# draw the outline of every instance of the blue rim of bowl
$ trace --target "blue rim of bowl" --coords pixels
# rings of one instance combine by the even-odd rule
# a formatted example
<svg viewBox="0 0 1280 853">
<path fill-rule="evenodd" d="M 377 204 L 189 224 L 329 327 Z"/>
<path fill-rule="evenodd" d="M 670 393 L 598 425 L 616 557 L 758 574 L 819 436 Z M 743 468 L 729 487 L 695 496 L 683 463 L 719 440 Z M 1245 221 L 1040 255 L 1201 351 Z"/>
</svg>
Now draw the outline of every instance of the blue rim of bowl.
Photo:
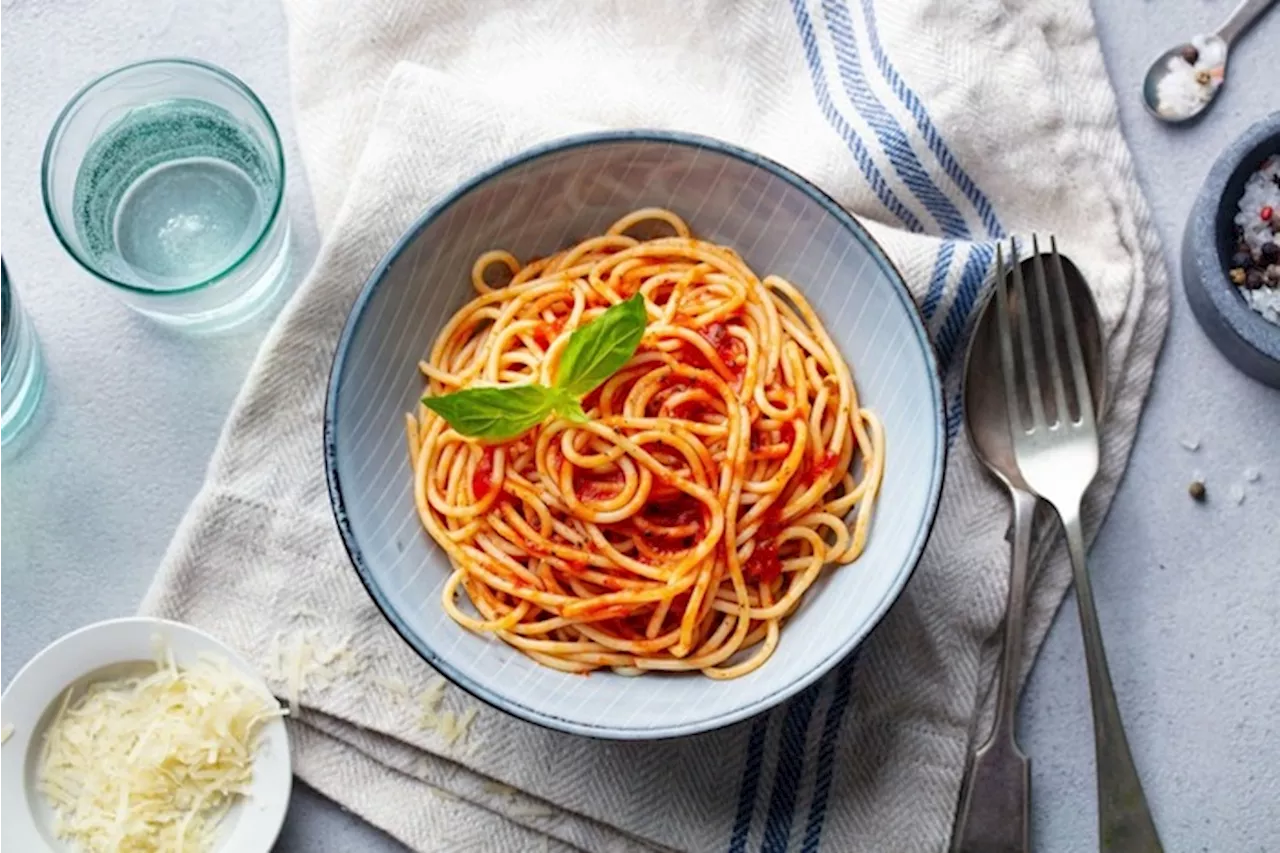
<svg viewBox="0 0 1280 853">
<path fill-rule="evenodd" d="M 210 287 L 229 276 L 238 269 L 262 247 L 274 228 L 284 206 L 287 178 L 283 143 L 275 120 L 259 96 L 241 79 L 226 69 L 205 61 L 179 57 L 162 57 L 131 63 L 101 74 L 77 90 L 57 116 L 44 146 L 41 165 L 41 194 L 46 217 L 58 241 L 77 264 L 99 280 L 127 291 L 150 297 L 167 297 L 185 295 Z M 173 289 L 154 289 L 118 280 L 93 267 L 71 244 L 59 225 L 49 187 L 49 177 L 56 142 L 60 139 L 61 132 L 74 107 L 96 87 L 119 75 L 142 68 L 167 65 L 184 66 L 207 72 L 224 79 L 244 96 L 253 109 L 260 114 L 270 132 L 270 140 L 275 146 L 275 160 L 281 179 L 270 211 L 252 244 L 220 271 L 196 283 Z"/>
<path fill-rule="evenodd" d="M 776 161 L 720 140 L 689 133 L 653 130 L 624 130 L 573 135 L 535 146 L 496 164 L 470 178 L 432 204 L 398 240 L 370 274 L 350 310 L 335 351 L 327 389 L 324 416 L 324 457 L 330 503 L 345 547 L 359 579 L 392 628 L 420 657 L 461 689 L 501 711 L 552 730 L 591 737 L 616 740 L 654 740 L 682 737 L 716 730 L 763 713 L 810 686 L 854 651 L 881 621 L 915 571 L 935 522 L 946 468 L 945 409 L 937 360 L 918 309 L 901 275 L 874 238 L 843 207 L 820 188 Z M 662 143 L 715 151 L 767 171 L 805 193 L 844 226 L 875 260 L 907 312 L 928 365 L 938 448 L 933 460 L 931 491 L 908 556 L 895 579 L 863 626 L 816 666 L 784 686 L 733 711 L 690 723 L 641 729 L 626 729 L 586 724 L 536 710 L 472 681 L 413 632 L 393 607 L 370 572 L 347 517 L 341 480 L 338 474 L 335 433 L 336 401 L 343 363 L 375 288 L 398 258 L 436 218 L 468 193 L 515 167 L 554 153 L 600 144 L 625 142 Z"/>
</svg>

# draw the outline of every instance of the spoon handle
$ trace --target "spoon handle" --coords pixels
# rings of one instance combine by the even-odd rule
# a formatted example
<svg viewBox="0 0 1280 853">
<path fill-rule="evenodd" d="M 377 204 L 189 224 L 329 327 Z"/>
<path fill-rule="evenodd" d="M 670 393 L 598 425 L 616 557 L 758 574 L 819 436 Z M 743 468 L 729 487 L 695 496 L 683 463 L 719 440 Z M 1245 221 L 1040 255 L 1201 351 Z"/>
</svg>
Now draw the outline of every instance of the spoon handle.
<svg viewBox="0 0 1280 853">
<path fill-rule="evenodd" d="M 1074 506 L 1058 506 L 1072 565 L 1084 645 L 1094 723 L 1098 792 L 1099 848 L 1103 853 L 1162 853 L 1162 847 L 1129 749 L 1109 671 L 1085 560 L 1085 553 L 1078 503 Z"/>
<path fill-rule="evenodd" d="M 1015 732 L 1018 676 L 1021 668 L 1026 602 L 1026 590 L 1032 523 L 1037 498 L 1022 489 L 1010 488 L 1013 504 L 1013 535 L 1010 578 L 994 718 L 990 735 L 975 752 L 957 820 L 952 846 L 953 853 L 1029 853 L 1029 761 L 1017 746 Z"/>
<path fill-rule="evenodd" d="M 1243 0 L 1217 31 L 1217 35 L 1229 46 L 1269 7 L 1273 4 L 1276 0 Z"/>
</svg>

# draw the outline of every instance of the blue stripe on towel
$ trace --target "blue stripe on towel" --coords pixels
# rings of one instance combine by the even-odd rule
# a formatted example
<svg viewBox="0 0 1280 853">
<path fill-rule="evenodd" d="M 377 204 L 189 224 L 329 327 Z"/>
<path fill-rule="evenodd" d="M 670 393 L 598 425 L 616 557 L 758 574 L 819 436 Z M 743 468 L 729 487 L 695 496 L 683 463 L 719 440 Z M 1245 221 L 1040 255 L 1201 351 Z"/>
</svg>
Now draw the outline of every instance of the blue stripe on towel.
<svg viewBox="0 0 1280 853">
<path fill-rule="evenodd" d="M 949 237 L 968 238 L 970 233 L 967 223 L 949 198 L 936 186 L 916 155 L 904 130 L 871 89 L 862 68 L 862 60 L 847 10 L 838 0 L 822 0 L 832 38 L 837 66 L 846 93 L 855 109 L 875 134 L 895 170 L 904 183 L 921 202 L 937 222 L 942 234 Z"/>
<path fill-rule="evenodd" d="M 963 421 L 963 384 L 955 390 L 950 400 L 946 415 L 946 442 L 949 449 L 957 436 Z"/>
<path fill-rule="evenodd" d="M 817 698 L 825 682 L 819 681 L 802 692 L 788 704 L 781 734 L 779 758 L 768 810 L 761 851 L 765 853 L 784 853 L 788 846 L 797 795 L 805 762 L 805 747 L 809 725 Z"/>
<path fill-rule="evenodd" d="M 882 204 L 909 230 L 922 233 L 924 228 L 915 215 L 903 205 L 884 180 L 861 139 L 835 107 L 825 77 L 812 22 L 803 0 L 790 0 L 799 32 L 815 96 L 825 118 L 849 149 L 868 183 Z"/>
<path fill-rule="evenodd" d="M 944 170 L 974 207 L 991 237 L 999 239 L 1005 236 L 1005 232 L 989 200 L 954 157 L 917 95 L 904 81 L 884 50 L 879 35 L 873 0 L 860 0 L 873 59 L 885 80 L 914 119 L 920 134 Z"/>
<path fill-rule="evenodd" d="M 841 78 L 852 103 L 873 130 L 901 179 L 924 205 L 947 237 L 968 237 L 968 224 L 953 202 L 937 187 L 912 148 L 905 130 L 870 90 L 863 71 L 847 8 L 834 0 L 823 0 L 831 29 Z M 923 232 L 923 225 L 886 182 L 862 139 L 833 103 L 810 15 L 803 0 L 790 0 L 815 95 L 824 118 L 848 148 L 868 184 L 883 206 L 910 231 Z M 797 793 L 804 776 L 805 742 L 818 691 L 817 684 L 788 704 L 780 733 L 780 753 L 764 830 L 763 850 L 785 850 L 789 843 Z M 872 0 L 860 0 L 872 56 L 879 71 L 914 120 L 921 136 L 941 167 L 973 207 L 991 238 L 1005 236 L 992 204 L 955 159 L 915 93 L 905 84 L 880 43 Z M 832 778 L 835 748 L 850 699 L 856 653 L 841 663 L 817 748 L 814 787 L 802 841 L 802 853 L 816 853 L 820 844 Z M 974 244 L 971 249 L 954 298 L 935 340 L 944 373 L 949 368 L 967 327 L 995 249 L 990 244 Z M 729 844 L 730 853 L 745 851 L 759 789 L 765 743 L 772 715 L 765 714 L 754 720 L 748 743 L 733 832 Z M 928 319 L 938 310 L 957 246 L 951 239 L 942 241 L 922 310 Z M 949 441 L 960 424 L 958 395 L 947 413 Z"/>
<path fill-rule="evenodd" d="M 935 344 L 940 368 L 944 375 L 949 371 L 980 294 L 995 252 L 993 243 L 975 243 L 970 246 L 969 255 L 964 268 L 958 288 L 945 320 L 936 337 Z"/>
<path fill-rule="evenodd" d="M 943 240 L 940 244 L 937 259 L 928 290 L 921 306 L 922 313 L 926 321 L 931 319 L 944 292 L 946 283 L 955 249 L 955 243 L 950 240 Z"/>
<path fill-rule="evenodd" d="M 766 736 L 771 714 L 765 713 L 759 715 L 753 723 L 748 745 L 734 827 L 730 841 L 729 853 L 744 853 L 756 798 Z"/>
<path fill-rule="evenodd" d="M 794 813 L 796 792 L 805 767 L 804 745 L 816 694 L 797 697 L 788 707 L 781 736 L 780 753 L 766 821 L 764 850 L 786 850 Z M 814 88 L 824 115 L 846 142 L 867 179 L 881 201 L 913 231 L 923 230 L 922 225 L 892 192 L 877 169 L 864 144 L 833 104 L 827 84 L 812 20 L 803 0 L 792 0 L 792 6 Z M 944 229 L 960 228 L 967 235 L 967 227 L 953 205 L 931 182 L 911 150 L 904 133 L 876 100 L 877 115 L 896 126 L 896 135 L 881 121 L 882 129 L 876 133 L 890 155 L 890 160 L 908 185 Z M 865 85 L 865 77 L 851 64 L 848 55 L 843 58 L 836 58 L 847 90 L 851 87 L 851 77 Z M 740 809 L 733 837 L 745 836 L 749 830 L 750 812 L 744 817 Z M 759 780 L 749 774 L 743 781 L 740 803 L 748 788 L 755 789 Z"/>
<path fill-rule="evenodd" d="M 833 771 L 835 746 L 849 702 L 854 671 L 858 652 L 854 651 L 842 662 L 836 672 L 836 685 L 832 700 L 827 711 L 817 751 L 817 762 L 814 791 L 812 796 L 801 847 L 802 853 L 816 853 L 820 843 Z"/>
</svg>

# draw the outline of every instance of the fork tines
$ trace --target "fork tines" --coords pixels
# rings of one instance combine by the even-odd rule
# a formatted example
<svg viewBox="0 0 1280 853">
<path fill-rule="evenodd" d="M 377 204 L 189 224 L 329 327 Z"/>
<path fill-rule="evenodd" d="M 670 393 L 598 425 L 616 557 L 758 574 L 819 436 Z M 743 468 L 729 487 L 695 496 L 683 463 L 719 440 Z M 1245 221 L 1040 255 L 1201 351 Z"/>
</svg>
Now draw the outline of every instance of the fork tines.
<svg viewBox="0 0 1280 853">
<path fill-rule="evenodd" d="M 996 310 L 1002 370 L 1010 415 L 1026 433 L 1093 420 L 1092 400 L 1076 321 L 1056 240 L 1050 236 L 1050 253 L 1041 254 L 1036 236 L 1032 236 L 1032 256 L 1026 262 L 1019 262 L 1017 240 L 1011 239 L 1012 268 L 1007 275 L 1002 244 L 997 247 Z M 1023 270 L 1024 265 L 1031 267 L 1032 288 L 1028 289 Z M 1041 383 L 1041 376 L 1048 376 L 1048 384 Z M 1069 366 L 1069 374 L 1063 370 L 1063 361 Z"/>
</svg>

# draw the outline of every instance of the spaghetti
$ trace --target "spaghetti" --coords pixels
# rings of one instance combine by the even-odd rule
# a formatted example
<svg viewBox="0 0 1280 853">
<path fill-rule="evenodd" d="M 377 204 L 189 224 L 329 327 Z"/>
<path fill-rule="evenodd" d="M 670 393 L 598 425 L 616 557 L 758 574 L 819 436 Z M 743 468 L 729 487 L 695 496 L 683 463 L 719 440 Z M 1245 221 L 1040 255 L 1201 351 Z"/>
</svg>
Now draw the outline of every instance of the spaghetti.
<svg viewBox="0 0 1280 853">
<path fill-rule="evenodd" d="M 462 627 L 496 635 L 544 665 L 579 674 L 606 666 L 622 673 L 695 670 L 720 680 L 743 675 L 763 665 L 778 645 L 781 626 L 828 563 L 847 564 L 863 551 L 884 466 L 884 430 L 876 415 L 860 406 L 850 371 L 812 309 L 793 285 L 774 275 L 760 280 L 733 250 L 696 239 L 678 215 L 651 207 L 621 218 L 604 234 L 525 265 L 505 250 L 483 253 L 471 269 L 477 297 L 450 319 L 419 366 L 431 397 L 474 387 L 552 382 L 570 334 L 638 292 L 648 314 L 643 338 L 630 361 L 582 400 L 586 422 L 551 416 L 515 440 L 486 444 L 464 436 L 423 404 L 405 419 L 417 511 L 426 530 L 450 558 L 454 569 L 443 589 L 443 607 Z M 469 599 L 473 613 L 460 606 L 459 591 Z"/>
</svg>

